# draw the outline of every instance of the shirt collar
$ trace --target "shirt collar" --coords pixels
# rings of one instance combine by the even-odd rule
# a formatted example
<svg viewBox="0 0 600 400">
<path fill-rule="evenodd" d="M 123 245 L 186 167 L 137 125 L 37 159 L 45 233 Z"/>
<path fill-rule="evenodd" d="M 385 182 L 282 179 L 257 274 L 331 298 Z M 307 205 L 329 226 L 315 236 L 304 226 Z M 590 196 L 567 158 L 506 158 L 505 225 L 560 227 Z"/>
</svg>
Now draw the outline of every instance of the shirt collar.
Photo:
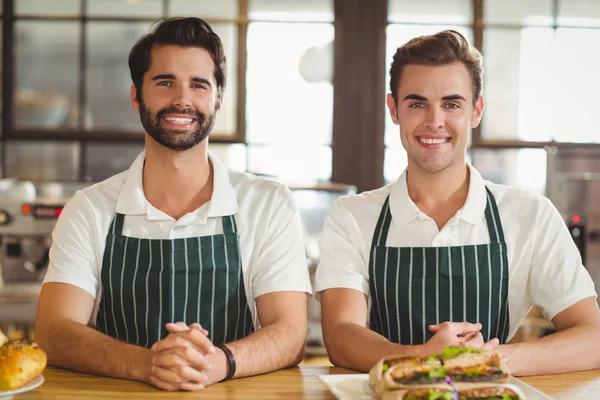
<svg viewBox="0 0 600 400">
<path fill-rule="evenodd" d="M 470 173 L 469 191 L 464 205 L 458 213 L 458 217 L 471 224 L 475 225 L 481 222 L 485 215 L 485 210 L 487 202 L 487 195 L 485 183 L 481 175 L 471 164 L 467 163 Z"/>
<path fill-rule="evenodd" d="M 117 199 L 116 212 L 125 215 L 138 215 L 147 214 L 150 219 L 170 219 L 170 217 L 156 209 L 147 201 L 143 189 L 143 169 L 145 158 L 145 150 L 137 156 L 130 168 L 126 173 L 125 181 Z M 205 222 L 208 217 L 219 217 L 236 214 L 239 210 L 236 193 L 234 188 L 231 182 L 228 168 L 209 150 L 208 157 L 213 167 L 213 191 L 211 199 L 206 205 L 206 207 L 200 207 L 207 212 L 199 212 L 194 216 L 195 222 Z M 161 213 L 165 218 L 159 218 Z"/>
<path fill-rule="evenodd" d="M 470 172 L 469 189 L 466 201 L 463 207 L 457 212 L 457 218 L 462 219 L 471 224 L 479 224 L 484 217 L 487 198 L 484 180 L 478 171 L 468 163 L 467 164 Z M 395 226 L 399 226 L 407 224 L 420 216 L 425 217 L 408 195 L 406 176 L 406 168 L 398 179 L 391 187 L 389 201 L 392 218 Z"/>
</svg>

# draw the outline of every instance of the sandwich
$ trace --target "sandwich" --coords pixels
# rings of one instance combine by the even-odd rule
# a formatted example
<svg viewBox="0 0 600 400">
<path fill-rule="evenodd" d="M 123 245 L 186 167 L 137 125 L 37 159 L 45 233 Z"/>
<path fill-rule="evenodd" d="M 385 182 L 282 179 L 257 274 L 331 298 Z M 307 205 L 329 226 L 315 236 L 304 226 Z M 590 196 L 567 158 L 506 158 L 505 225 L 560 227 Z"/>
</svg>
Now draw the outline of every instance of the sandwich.
<svg viewBox="0 0 600 400">
<path fill-rule="evenodd" d="M 474 384 L 461 383 L 454 385 L 458 395 L 456 398 L 460 400 L 527 400 L 525 394 L 516 386 L 509 384 Z"/>
<path fill-rule="evenodd" d="M 408 356 L 391 356 L 385 357 L 381 360 L 370 370 L 369 377 L 369 383 L 376 393 L 381 393 L 390 390 L 406 388 L 415 388 L 420 386 L 442 384 L 445 382 L 446 374 L 445 370 L 440 360 L 437 355 L 432 355 L 428 357 Z"/>
<path fill-rule="evenodd" d="M 383 392 L 378 395 L 378 400 L 528 400 L 519 388 L 512 385 L 504 384 L 460 384 L 455 387 L 448 385 L 442 385 L 394 390 Z"/>
<path fill-rule="evenodd" d="M 0 331 L 0 391 L 12 390 L 20 388 L 43 371 L 47 364 L 47 355 L 36 343 L 27 341 L 9 341 Z"/>
<path fill-rule="evenodd" d="M 390 391 L 382 393 L 379 397 L 380 400 L 455 400 L 455 390 L 449 385 L 444 384 L 436 386 L 412 388 L 402 390 Z"/>
<path fill-rule="evenodd" d="M 392 357 L 384 360 L 381 364 L 381 372 L 393 382 L 400 385 L 418 385 L 433 384 L 445 381 L 446 374 L 445 370 L 437 355 L 433 355 L 428 357 Z"/>
<path fill-rule="evenodd" d="M 510 373 L 507 366 L 503 361 L 499 353 L 495 352 L 484 352 L 472 348 L 448 347 L 443 350 L 441 357 L 447 376 L 454 382 L 506 382 L 510 377 Z"/>
</svg>

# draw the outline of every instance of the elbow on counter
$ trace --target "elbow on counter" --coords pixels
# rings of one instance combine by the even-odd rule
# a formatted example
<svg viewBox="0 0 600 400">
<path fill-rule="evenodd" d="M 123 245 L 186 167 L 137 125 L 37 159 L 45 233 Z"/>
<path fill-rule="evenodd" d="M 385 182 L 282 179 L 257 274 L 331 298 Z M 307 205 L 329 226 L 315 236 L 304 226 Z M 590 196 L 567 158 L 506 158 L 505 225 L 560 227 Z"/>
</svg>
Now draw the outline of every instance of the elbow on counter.
<svg viewBox="0 0 600 400">
<path fill-rule="evenodd" d="M 343 350 L 340 345 L 341 343 L 339 336 L 340 336 L 342 329 L 337 329 L 337 335 L 332 332 L 336 331 L 336 327 L 325 327 L 326 323 L 323 326 L 323 337 L 325 346 L 328 356 L 329 360 L 333 365 L 337 367 L 348 368 L 352 368 L 345 356 L 345 352 Z"/>
<path fill-rule="evenodd" d="M 593 363 L 592 369 L 600 369 L 600 327 L 597 327 L 594 333 L 594 338 L 592 342 L 593 343 L 592 352 L 594 360 Z"/>
<path fill-rule="evenodd" d="M 47 356 L 47 360 L 49 365 L 55 365 L 56 353 L 52 345 L 57 339 L 54 337 L 56 336 L 53 332 L 52 326 L 50 326 L 46 323 L 41 322 L 38 320 L 36 320 L 35 327 L 35 341 L 38 346 L 45 352 Z"/>
</svg>

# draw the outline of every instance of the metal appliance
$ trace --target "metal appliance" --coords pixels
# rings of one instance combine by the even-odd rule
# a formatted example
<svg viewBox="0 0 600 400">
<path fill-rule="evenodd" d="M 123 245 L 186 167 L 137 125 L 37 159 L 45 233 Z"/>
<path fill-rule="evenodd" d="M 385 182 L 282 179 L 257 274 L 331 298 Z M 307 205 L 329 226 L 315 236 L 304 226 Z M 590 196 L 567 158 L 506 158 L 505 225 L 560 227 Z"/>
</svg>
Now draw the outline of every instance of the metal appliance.
<svg viewBox="0 0 600 400">
<path fill-rule="evenodd" d="M 66 203 L 77 190 L 89 185 L 91 183 L 63 183 L 51 182 L 37 183 L 12 179 L 1 179 L 0 184 L 0 328 L 10 337 L 16 339 L 24 337 L 32 339 L 38 297 L 47 266 L 49 249 L 51 245 L 51 235 L 57 219 Z"/>
<path fill-rule="evenodd" d="M 595 283 L 596 287 L 600 287 L 600 149 L 593 146 L 582 146 L 574 148 L 560 148 L 552 147 L 547 149 L 547 195 L 557 208 L 566 222 L 570 233 L 581 254 L 585 265 Z"/>
</svg>

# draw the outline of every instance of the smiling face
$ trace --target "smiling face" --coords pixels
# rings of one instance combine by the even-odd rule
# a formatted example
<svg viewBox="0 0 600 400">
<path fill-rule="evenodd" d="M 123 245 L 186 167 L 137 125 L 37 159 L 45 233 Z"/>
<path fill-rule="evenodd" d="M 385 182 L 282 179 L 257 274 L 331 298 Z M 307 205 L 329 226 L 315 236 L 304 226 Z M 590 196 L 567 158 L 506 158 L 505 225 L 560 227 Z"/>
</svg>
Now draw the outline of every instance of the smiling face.
<svg viewBox="0 0 600 400">
<path fill-rule="evenodd" d="M 459 163 L 465 164 L 465 153 L 469 128 L 474 128 L 479 124 L 484 106 L 483 97 L 480 97 L 473 106 L 473 82 L 465 65 L 461 61 L 450 64 L 437 66 L 409 64 L 403 68 L 398 85 L 397 101 L 388 93 L 387 103 L 393 122 L 399 125 L 402 144 L 407 152 L 409 168 L 417 168 L 431 172 L 437 172 Z"/>
<path fill-rule="evenodd" d="M 217 85 L 214 76 L 214 64 L 210 55 L 205 49 L 196 47 L 182 47 L 173 45 L 157 46 L 152 49 L 150 67 L 144 75 L 141 93 L 139 99 L 134 85 L 131 89 L 131 100 L 134 110 L 139 113 L 144 129 L 156 142 L 172 150 L 179 151 L 190 149 L 203 141 L 211 131 L 220 108 L 222 97 L 218 95 Z"/>
</svg>

